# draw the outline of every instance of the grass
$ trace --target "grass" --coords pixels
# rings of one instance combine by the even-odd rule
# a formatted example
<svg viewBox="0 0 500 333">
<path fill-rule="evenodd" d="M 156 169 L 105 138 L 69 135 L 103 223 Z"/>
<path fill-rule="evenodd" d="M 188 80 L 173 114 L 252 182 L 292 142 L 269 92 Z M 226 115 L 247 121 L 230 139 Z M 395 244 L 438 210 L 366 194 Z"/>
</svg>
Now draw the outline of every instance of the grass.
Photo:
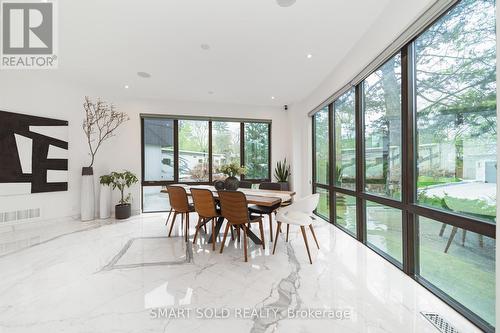
<svg viewBox="0 0 500 333">
<path fill-rule="evenodd" d="M 440 177 L 422 176 L 418 176 L 417 188 L 423 188 L 435 185 L 452 183 L 463 181 L 461 179 L 454 177 Z"/>
</svg>

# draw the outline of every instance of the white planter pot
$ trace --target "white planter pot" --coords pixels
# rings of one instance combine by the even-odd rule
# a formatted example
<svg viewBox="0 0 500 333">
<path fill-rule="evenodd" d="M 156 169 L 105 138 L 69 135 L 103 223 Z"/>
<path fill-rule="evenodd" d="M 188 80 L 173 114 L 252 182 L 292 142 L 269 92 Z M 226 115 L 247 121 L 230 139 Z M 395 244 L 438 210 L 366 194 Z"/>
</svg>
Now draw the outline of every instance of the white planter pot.
<svg viewBox="0 0 500 333">
<path fill-rule="evenodd" d="M 100 188 L 99 207 L 99 218 L 102 219 L 106 219 L 110 217 L 111 215 L 111 187 L 106 185 L 101 184 Z"/>
<path fill-rule="evenodd" d="M 93 171 L 92 167 L 83 167 L 82 170 L 81 195 L 81 220 L 86 221 L 95 220 L 95 201 L 94 180 Z"/>
</svg>

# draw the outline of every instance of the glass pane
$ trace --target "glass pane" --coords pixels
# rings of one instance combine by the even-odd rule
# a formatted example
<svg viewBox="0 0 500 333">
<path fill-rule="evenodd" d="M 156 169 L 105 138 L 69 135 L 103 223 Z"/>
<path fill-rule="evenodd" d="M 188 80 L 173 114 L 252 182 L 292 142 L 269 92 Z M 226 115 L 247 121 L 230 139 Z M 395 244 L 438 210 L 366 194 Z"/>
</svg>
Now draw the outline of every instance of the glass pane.
<svg viewBox="0 0 500 333">
<path fill-rule="evenodd" d="M 321 111 L 319 111 L 314 115 L 315 137 L 315 151 L 316 177 L 315 182 L 322 184 L 329 184 L 329 124 L 328 107 L 324 107 Z"/>
<path fill-rule="evenodd" d="M 143 212 L 147 212 L 166 211 L 170 210 L 169 200 L 168 198 L 168 194 L 164 193 L 161 193 L 162 187 L 160 186 L 142 186 L 143 194 Z"/>
<path fill-rule="evenodd" d="M 428 218 L 419 217 L 419 237 L 420 275 L 453 298 L 478 315 L 490 324 L 495 327 L 495 240 L 470 231 L 466 231 Z"/>
<path fill-rule="evenodd" d="M 389 207 L 370 201 L 366 201 L 367 237 L 367 242 L 402 263 L 402 214 L 401 210 Z"/>
<path fill-rule="evenodd" d="M 317 187 L 315 192 L 320 194 L 320 198 L 318 206 L 316 210 L 316 214 L 320 215 L 322 217 L 327 220 L 329 220 L 330 214 L 330 199 L 329 190 Z"/>
<path fill-rule="evenodd" d="M 269 179 L 269 124 L 265 123 L 244 123 L 245 147 L 245 167 L 247 168 L 247 172 L 245 176 L 246 179 Z"/>
<path fill-rule="evenodd" d="M 495 222 L 496 216 L 496 171 L 497 167 L 496 142 L 496 45 L 495 22 L 495 1 L 485 0 L 471 1 L 463 0 L 415 41 L 416 65 L 417 131 L 418 141 L 418 199 L 419 203 Z"/>
<path fill-rule="evenodd" d="M 401 56 L 398 54 L 383 65 L 363 82 L 365 135 L 365 164 L 366 190 L 372 193 L 400 200 L 401 194 Z"/>
<path fill-rule="evenodd" d="M 240 166 L 240 123 L 234 122 L 224 122 L 212 121 L 212 158 L 213 180 L 224 180 L 227 176 L 220 172 L 219 168 L 224 165 L 232 163 L 236 163 Z"/>
<path fill-rule="evenodd" d="M 173 120 L 165 119 L 145 118 L 143 131 L 144 141 L 144 180 L 149 181 L 163 181 L 174 180 L 173 131 Z"/>
<path fill-rule="evenodd" d="M 352 196 L 339 193 L 336 193 L 336 224 L 351 232 L 353 235 L 357 235 L 356 224 L 356 198 Z"/>
<path fill-rule="evenodd" d="M 179 120 L 179 181 L 183 182 L 209 181 L 208 170 L 208 121 Z"/>
<path fill-rule="evenodd" d="M 356 161 L 355 140 L 355 90 L 351 89 L 336 100 L 334 104 L 335 116 L 335 134 L 336 150 L 335 185 L 341 187 L 353 190 L 355 190 Z"/>
</svg>

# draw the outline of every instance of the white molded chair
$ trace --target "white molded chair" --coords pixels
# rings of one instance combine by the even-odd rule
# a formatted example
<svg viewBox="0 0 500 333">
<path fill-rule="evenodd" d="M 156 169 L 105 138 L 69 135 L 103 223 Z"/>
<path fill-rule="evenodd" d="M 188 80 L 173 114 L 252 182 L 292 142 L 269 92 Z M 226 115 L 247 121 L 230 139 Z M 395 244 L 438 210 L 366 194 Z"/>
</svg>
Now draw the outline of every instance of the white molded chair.
<svg viewBox="0 0 500 333">
<path fill-rule="evenodd" d="M 300 226 L 310 262 L 312 264 L 310 252 L 306 235 L 305 226 L 309 226 L 310 229 L 316 244 L 319 250 L 319 246 L 313 227 L 313 212 L 316 208 L 319 202 L 320 194 L 313 194 L 298 200 L 288 206 L 279 209 L 276 217 L 277 225 L 276 237 L 273 250 L 273 255 L 275 252 L 279 233 L 281 229 L 281 224 L 283 223 L 287 224 L 286 238 L 286 242 L 288 242 L 289 226 L 294 225 Z"/>
</svg>

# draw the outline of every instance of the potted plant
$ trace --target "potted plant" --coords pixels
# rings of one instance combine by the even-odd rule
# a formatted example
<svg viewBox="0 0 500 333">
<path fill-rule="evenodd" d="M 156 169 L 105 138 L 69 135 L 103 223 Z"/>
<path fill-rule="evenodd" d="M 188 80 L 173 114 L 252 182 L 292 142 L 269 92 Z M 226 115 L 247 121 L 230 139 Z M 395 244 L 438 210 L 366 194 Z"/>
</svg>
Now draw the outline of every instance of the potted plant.
<svg viewBox="0 0 500 333">
<path fill-rule="evenodd" d="M 220 167 L 219 171 L 228 176 L 225 180 L 224 182 L 224 186 L 226 190 L 234 190 L 238 189 L 239 185 L 239 181 L 236 177 L 236 175 L 243 175 L 247 172 L 246 168 L 241 166 L 237 163 L 233 162 L 234 163 L 227 164 Z"/>
<path fill-rule="evenodd" d="M 275 168 L 274 173 L 275 178 L 278 183 L 280 184 L 281 188 L 281 190 L 288 191 L 289 189 L 289 178 L 291 174 L 290 171 L 290 166 L 287 162 L 286 158 L 282 161 L 278 161 Z"/>
<path fill-rule="evenodd" d="M 89 154 L 91 158 L 90 164 L 82 169 L 81 198 L 81 221 L 87 221 L 95 219 L 95 194 L 94 185 L 93 166 L 97 152 L 104 141 L 114 136 L 116 129 L 122 124 L 129 119 L 126 113 L 118 112 L 113 104 L 109 104 L 99 99 L 94 103 L 89 97 L 85 97 L 85 101 L 83 105 L 85 112 L 85 117 L 82 124 L 82 128 L 86 136 L 86 140 L 89 148 Z"/>
<path fill-rule="evenodd" d="M 125 219 L 131 216 L 131 203 L 130 205 L 131 194 L 130 193 L 125 197 L 124 193 L 126 188 L 130 188 L 134 184 L 138 182 L 137 178 L 134 174 L 129 171 L 122 172 L 113 172 L 109 175 L 110 179 L 110 183 L 113 189 L 118 188 L 121 194 L 121 198 L 119 202 L 115 207 L 115 219 Z"/>
<path fill-rule="evenodd" d="M 99 202 L 99 219 L 108 219 L 111 215 L 111 187 L 112 179 L 111 175 L 101 175 L 100 178 L 100 185 L 101 183 Z"/>
</svg>

